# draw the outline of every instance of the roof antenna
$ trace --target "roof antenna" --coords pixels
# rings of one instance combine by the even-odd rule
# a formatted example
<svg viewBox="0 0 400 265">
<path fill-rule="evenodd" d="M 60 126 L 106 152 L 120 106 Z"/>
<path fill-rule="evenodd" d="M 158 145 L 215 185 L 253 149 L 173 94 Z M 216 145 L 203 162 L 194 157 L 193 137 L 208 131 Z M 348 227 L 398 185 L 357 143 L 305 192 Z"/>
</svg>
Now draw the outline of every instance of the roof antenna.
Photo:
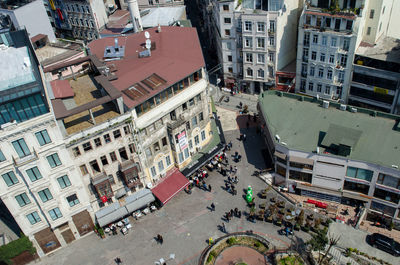
<svg viewBox="0 0 400 265">
<path fill-rule="evenodd" d="M 159 23 L 158 26 L 158 33 L 161 33 L 161 27 Z"/>
</svg>

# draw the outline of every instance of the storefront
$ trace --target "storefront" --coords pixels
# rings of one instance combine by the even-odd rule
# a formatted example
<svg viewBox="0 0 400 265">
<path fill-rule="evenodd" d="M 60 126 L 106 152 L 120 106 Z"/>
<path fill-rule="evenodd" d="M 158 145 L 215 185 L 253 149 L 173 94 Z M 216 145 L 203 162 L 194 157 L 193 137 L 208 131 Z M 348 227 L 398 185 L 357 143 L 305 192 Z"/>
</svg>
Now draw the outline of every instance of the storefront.
<svg viewBox="0 0 400 265">
<path fill-rule="evenodd" d="M 176 195 L 180 191 L 190 184 L 187 178 L 176 168 L 174 168 L 167 172 L 165 177 L 161 179 L 151 191 L 155 196 L 161 203 L 163 205 L 165 204 Z"/>
<path fill-rule="evenodd" d="M 46 254 L 60 247 L 61 245 L 53 231 L 49 228 L 46 228 L 34 234 L 35 239 L 44 253 Z"/>
<path fill-rule="evenodd" d="M 88 211 L 86 210 L 72 216 L 72 219 L 80 236 L 82 236 L 90 232 L 94 231 L 94 225 L 91 217 Z"/>
</svg>

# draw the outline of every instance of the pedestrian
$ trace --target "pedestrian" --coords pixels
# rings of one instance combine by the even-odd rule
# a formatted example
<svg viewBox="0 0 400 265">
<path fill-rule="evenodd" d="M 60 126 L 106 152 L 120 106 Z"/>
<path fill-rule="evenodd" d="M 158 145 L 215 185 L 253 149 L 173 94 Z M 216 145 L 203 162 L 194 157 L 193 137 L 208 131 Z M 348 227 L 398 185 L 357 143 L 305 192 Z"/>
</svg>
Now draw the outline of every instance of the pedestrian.
<svg viewBox="0 0 400 265">
<path fill-rule="evenodd" d="M 232 208 L 230 211 L 231 216 L 234 216 L 234 210 Z"/>
<path fill-rule="evenodd" d="M 257 120 L 257 116 L 255 112 L 253 116 L 253 121 L 256 122 Z"/>
<path fill-rule="evenodd" d="M 207 186 L 204 180 L 202 184 L 203 185 L 203 189 L 206 191 L 207 190 Z"/>
<path fill-rule="evenodd" d="M 116 257 L 115 260 L 114 260 L 117 265 L 121 264 L 122 262 L 120 258 L 118 257 Z"/>
<path fill-rule="evenodd" d="M 211 192 L 212 188 L 210 184 L 209 183 L 208 188 L 209 192 Z"/>
<path fill-rule="evenodd" d="M 246 128 L 249 129 L 249 125 L 250 125 L 248 120 L 246 123 Z"/>
<path fill-rule="evenodd" d="M 241 211 L 238 211 L 238 217 L 240 220 L 241 216 Z"/>
<path fill-rule="evenodd" d="M 238 208 L 235 208 L 234 211 L 235 216 L 238 217 L 239 213 L 238 215 Z"/>
<path fill-rule="evenodd" d="M 163 238 L 160 234 L 160 244 L 163 244 Z"/>
<path fill-rule="evenodd" d="M 239 139 L 239 141 L 242 141 L 243 139 L 243 134 L 240 134 Z"/>
<path fill-rule="evenodd" d="M 229 222 L 229 214 L 227 213 L 226 212 L 225 217 L 227 222 Z"/>
<path fill-rule="evenodd" d="M 232 147 L 232 143 L 231 141 L 228 143 L 229 151 Z"/>
<path fill-rule="evenodd" d="M 226 233 L 226 228 L 225 223 L 222 223 L 221 227 L 222 231 L 222 232 Z"/>
<path fill-rule="evenodd" d="M 234 172 L 233 171 L 233 168 L 231 164 L 230 169 L 230 173 Z"/>
<path fill-rule="evenodd" d="M 238 182 L 238 177 L 236 175 L 234 178 L 234 183 L 237 184 Z"/>
<path fill-rule="evenodd" d="M 234 172 L 236 175 L 237 171 L 237 166 L 234 166 Z"/>
<path fill-rule="evenodd" d="M 231 183 L 231 178 L 232 177 L 228 176 L 228 183 Z"/>
<path fill-rule="evenodd" d="M 211 207 L 211 211 L 215 211 L 215 204 L 213 202 L 210 207 Z"/>
<path fill-rule="evenodd" d="M 243 143 L 246 139 L 246 134 L 243 134 Z"/>
<path fill-rule="evenodd" d="M 227 191 L 229 188 L 229 183 L 227 182 L 225 182 L 225 187 Z"/>
</svg>

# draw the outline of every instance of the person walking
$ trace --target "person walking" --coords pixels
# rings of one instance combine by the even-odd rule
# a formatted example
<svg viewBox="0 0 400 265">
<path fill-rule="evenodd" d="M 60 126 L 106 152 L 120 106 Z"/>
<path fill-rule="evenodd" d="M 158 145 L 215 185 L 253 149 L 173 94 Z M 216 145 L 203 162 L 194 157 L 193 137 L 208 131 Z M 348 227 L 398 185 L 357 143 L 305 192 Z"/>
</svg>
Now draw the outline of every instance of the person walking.
<svg viewBox="0 0 400 265">
<path fill-rule="evenodd" d="M 118 257 L 117 256 L 114 260 L 117 265 L 122 264 L 122 260 Z"/>
<path fill-rule="evenodd" d="M 234 210 L 232 208 L 230 211 L 231 216 L 234 216 Z"/>
<path fill-rule="evenodd" d="M 208 188 L 209 192 L 213 191 L 212 190 L 212 188 L 210 184 L 209 183 Z"/>
<path fill-rule="evenodd" d="M 213 202 L 210 207 L 211 207 L 211 211 L 215 211 L 215 204 Z"/>
<path fill-rule="evenodd" d="M 205 182 L 205 181 L 202 182 L 203 188 L 206 192 L 207 189 L 207 186 Z"/>
<path fill-rule="evenodd" d="M 237 166 L 234 166 L 234 172 L 236 175 L 237 171 Z"/>
<path fill-rule="evenodd" d="M 233 171 L 233 168 L 231 164 L 230 166 L 230 173 L 234 172 Z"/>
<path fill-rule="evenodd" d="M 160 234 L 160 244 L 163 244 L 163 238 Z"/>
<path fill-rule="evenodd" d="M 227 222 L 229 222 L 229 213 L 225 213 L 225 217 Z"/>
<path fill-rule="evenodd" d="M 226 230 L 226 228 L 225 223 L 222 223 L 221 228 L 222 232 L 227 233 Z"/>
</svg>

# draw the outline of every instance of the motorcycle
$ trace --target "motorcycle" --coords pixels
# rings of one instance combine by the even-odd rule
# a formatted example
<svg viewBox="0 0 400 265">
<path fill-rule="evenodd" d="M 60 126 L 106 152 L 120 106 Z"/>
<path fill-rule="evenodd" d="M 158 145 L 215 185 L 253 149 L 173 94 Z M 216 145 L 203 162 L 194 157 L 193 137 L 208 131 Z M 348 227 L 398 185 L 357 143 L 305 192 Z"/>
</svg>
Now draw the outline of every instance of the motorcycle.
<svg viewBox="0 0 400 265">
<path fill-rule="evenodd" d="M 286 236 L 293 235 L 293 231 L 288 228 L 285 228 L 278 230 L 278 234 L 284 236 Z"/>
</svg>

